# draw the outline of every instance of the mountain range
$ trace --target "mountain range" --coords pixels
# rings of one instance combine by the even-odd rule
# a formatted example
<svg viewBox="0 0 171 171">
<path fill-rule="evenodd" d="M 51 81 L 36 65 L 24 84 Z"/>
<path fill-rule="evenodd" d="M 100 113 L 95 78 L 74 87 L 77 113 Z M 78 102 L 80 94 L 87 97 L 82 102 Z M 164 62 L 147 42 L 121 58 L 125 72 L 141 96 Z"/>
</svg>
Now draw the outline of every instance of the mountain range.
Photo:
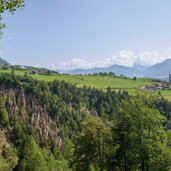
<svg viewBox="0 0 171 171">
<path fill-rule="evenodd" d="M 0 66 L 7 65 L 9 65 L 9 63 L 3 59 L 1 57 L 0 60 Z"/>
<path fill-rule="evenodd" d="M 73 75 L 76 75 L 83 74 L 81 75 L 90 74 L 102 72 L 113 72 L 117 75 L 124 75 L 128 77 L 135 77 L 133 76 L 140 77 L 148 77 L 155 78 L 164 79 L 168 78 L 168 76 L 171 72 L 171 59 L 168 59 L 163 62 L 155 64 L 156 65 L 148 66 L 144 66 L 140 64 L 134 64 L 134 66 L 133 67 L 129 67 L 115 64 L 109 67 L 97 67 L 89 69 L 75 69 L 71 71 L 64 71 L 60 73 L 65 73 Z"/>
<path fill-rule="evenodd" d="M 76 69 L 69 72 L 69 74 L 74 75 L 81 74 L 85 75 L 86 74 L 90 74 L 102 72 L 113 72 L 117 75 L 122 75 L 120 74 L 130 77 L 134 76 L 137 71 L 136 69 L 125 66 L 119 65 L 114 64 L 116 65 L 109 66 L 111 67 L 101 68 L 100 67 L 89 69 Z"/>
<path fill-rule="evenodd" d="M 171 59 L 166 59 L 166 60 L 160 63 L 150 66 L 146 66 L 139 64 L 134 64 L 133 67 L 129 67 L 121 65 L 114 64 L 114 65 L 107 67 L 97 67 L 89 69 L 83 69 L 65 70 L 57 70 L 61 73 L 69 74 L 74 75 L 78 75 L 83 74 L 81 75 L 97 73 L 102 72 L 108 72 L 106 73 L 112 72 L 116 74 L 117 75 L 124 75 L 128 77 L 135 77 L 133 76 L 140 77 L 146 77 L 162 79 L 167 80 L 170 73 L 171 75 Z M 1 58 L 0 59 L 0 66 L 5 65 L 10 65 L 8 62 Z"/>
<path fill-rule="evenodd" d="M 164 78 L 168 77 L 169 74 L 171 74 L 171 59 L 168 59 L 163 62 L 161 63 L 158 63 L 148 68 L 144 71 L 143 76 L 148 77 L 160 78 Z"/>
</svg>

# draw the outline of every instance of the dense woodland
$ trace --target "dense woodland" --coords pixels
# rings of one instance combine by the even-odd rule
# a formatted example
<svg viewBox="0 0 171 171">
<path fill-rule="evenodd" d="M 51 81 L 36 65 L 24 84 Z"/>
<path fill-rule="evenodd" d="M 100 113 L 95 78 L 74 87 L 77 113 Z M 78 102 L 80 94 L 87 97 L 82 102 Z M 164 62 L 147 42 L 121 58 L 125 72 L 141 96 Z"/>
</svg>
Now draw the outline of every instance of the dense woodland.
<svg viewBox="0 0 171 171">
<path fill-rule="evenodd" d="M 42 81 L 38 81 L 30 77 L 26 74 L 25 76 L 16 76 L 13 72 L 10 74 L 0 74 L 0 136 L 0 170 L 5 171 L 15 170 L 16 171 L 84 171 L 143 171 L 169 171 L 171 168 L 171 154 L 170 147 L 171 137 L 170 133 L 171 123 L 171 103 L 164 99 L 153 96 L 142 95 L 138 94 L 133 96 L 124 91 L 115 92 L 109 88 L 105 91 L 89 87 L 78 88 L 74 85 L 64 82 L 56 81 L 48 83 Z"/>
</svg>

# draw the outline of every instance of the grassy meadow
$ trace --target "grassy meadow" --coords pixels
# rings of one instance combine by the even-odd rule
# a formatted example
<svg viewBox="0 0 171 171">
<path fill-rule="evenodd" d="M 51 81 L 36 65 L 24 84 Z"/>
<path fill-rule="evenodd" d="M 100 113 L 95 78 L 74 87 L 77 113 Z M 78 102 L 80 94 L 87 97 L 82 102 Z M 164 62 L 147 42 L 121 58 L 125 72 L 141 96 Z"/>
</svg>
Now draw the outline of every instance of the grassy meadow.
<svg viewBox="0 0 171 171">
<path fill-rule="evenodd" d="M 135 80 L 128 78 L 129 79 L 111 77 L 107 76 L 86 76 L 66 75 L 62 75 L 64 74 L 58 75 L 36 75 L 30 74 L 30 71 L 24 70 L 14 70 L 14 73 L 17 75 L 23 75 L 27 72 L 29 75 L 30 76 L 38 80 L 43 80 L 49 82 L 50 82 L 56 79 L 61 81 L 63 80 L 70 83 L 75 84 L 79 87 L 84 86 L 89 86 L 104 90 L 108 87 L 115 90 L 123 89 L 128 91 L 128 92 L 133 94 L 134 93 L 140 90 L 142 86 L 153 84 L 152 81 L 152 79 L 148 78 L 138 78 Z M 161 90 L 161 96 L 165 97 L 166 98 L 170 101 L 171 101 L 171 90 Z M 157 96 L 159 91 L 152 91 L 150 92 L 146 92 L 150 94 L 156 94 Z M 0 72 L 11 73 L 11 70 L 0 70 Z"/>
<path fill-rule="evenodd" d="M 56 79 L 61 81 L 63 80 L 70 83 L 75 84 L 79 87 L 82 86 L 89 86 L 94 87 L 100 89 L 105 89 L 108 87 L 112 88 L 113 89 L 138 89 L 147 84 L 152 84 L 151 79 L 147 78 L 140 78 L 136 80 L 131 79 L 117 78 L 106 76 L 85 76 L 67 75 L 62 75 L 64 74 L 58 75 L 37 75 L 29 74 L 30 72 L 31 71 L 19 70 L 14 70 L 14 73 L 17 75 L 24 75 L 26 72 L 32 77 L 38 80 L 43 80 L 48 82 L 52 81 Z M 0 70 L 0 72 L 5 72 L 11 73 L 11 70 Z"/>
</svg>

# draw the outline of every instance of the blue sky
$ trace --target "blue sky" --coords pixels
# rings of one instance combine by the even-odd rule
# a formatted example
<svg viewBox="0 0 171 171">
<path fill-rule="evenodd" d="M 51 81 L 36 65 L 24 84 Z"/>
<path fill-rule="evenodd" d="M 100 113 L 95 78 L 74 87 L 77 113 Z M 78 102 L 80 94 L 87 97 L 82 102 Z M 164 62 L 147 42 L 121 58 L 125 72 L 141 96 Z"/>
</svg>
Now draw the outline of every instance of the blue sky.
<svg viewBox="0 0 171 171">
<path fill-rule="evenodd" d="M 26 5 L 22 10 L 18 10 L 15 15 L 12 15 L 7 13 L 3 15 L 4 21 L 7 25 L 2 40 L 0 41 L 1 47 L 0 46 L 1 57 L 13 64 L 21 64 L 38 66 L 42 66 L 50 68 L 61 68 L 65 69 L 78 68 L 88 68 L 96 66 L 108 66 L 116 63 L 131 66 L 135 63 L 141 63 L 145 65 L 153 64 L 161 61 L 171 56 L 171 0 L 160 1 L 162 0 L 49 0 L 26 0 Z"/>
</svg>

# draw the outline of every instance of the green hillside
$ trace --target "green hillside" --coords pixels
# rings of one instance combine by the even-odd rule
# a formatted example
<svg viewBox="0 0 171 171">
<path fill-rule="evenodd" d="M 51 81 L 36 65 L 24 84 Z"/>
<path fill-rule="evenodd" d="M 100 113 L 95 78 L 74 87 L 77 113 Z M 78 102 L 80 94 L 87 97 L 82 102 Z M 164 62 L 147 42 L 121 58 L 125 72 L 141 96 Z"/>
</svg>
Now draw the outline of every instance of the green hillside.
<svg viewBox="0 0 171 171">
<path fill-rule="evenodd" d="M 147 169 L 141 169 L 142 161 L 138 159 L 140 156 L 150 169 L 149 171 L 170 171 L 171 165 L 171 153 L 169 144 L 171 144 L 170 134 L 171 124 L 171 104 L 164 99 L 140 94 L 132 96 L 125 91 L 112 91 L 108 88 L 105 92 L 97 89 L 83 87 L 79 88 L 71 84 L 55 80 L 49 84 L 47 82 L 39 81 L 27 76 L 18 76 L 11 74 L 0 73 L 0 134 L 0 171 L 96 171 L 126 171 L 124 163 L 125 158 L 125 148 L 127 152 L 127 160 L 135 162 L 128 162 L 129 171 L 147 171 Z"/>
<path fill-rule="evenodd" d="M 16 70 L 13 72 L 17 75 L 24 75 L 26 72 L 32 77 L 38 80 L 43 80 L 48 82 L 52 81 L 56 79 L 61 81 L 63 80 L 70 83 L 75 84 L 79 87 L 82 86 L 88 86 L 95 87 L 99 89 L 105 89 L 108 87 L 109 87 L 113 89 L 138 89 L 147 84 L 152 84 L 152 79 L 146 78 L 140 78 L 136 80 L 130 79 L 119 78 L 99 76 L 84 76 L 66 75 L 37 75 L 29 74 L 30 72 L 31 71 L 20 70 Z M 11 70 L 0 70 L 0 72 L 7 72 L 11 73 Z"/>
<path fill-rule="evenodd" d="M 153 84 L 152 79 L 148 78 L 138 78 L 135 80 L 127 78 L 127 79 L 122 78 L 118 78 L 106 76 L 86 76 L 66 75 L 62 75 L 64 74 L 58 75 L 59 74 L 53 75 L 38 75 L 30 74 L 30 71 L 26 70 L 14 70 L 14 73 L 17 75 L 25 75 L 26 71 L 28 74 L 28 75 L 38 80 L 43 80 L 47 82 L 50 82 L 56 80 L 64 81 L 70 83 L 77 85 L 77 87 L 81 87 L 86 86 L 94 87 L 100 89 L 105 90 L 109 87 L 114 90 L 124 89 L 125 90 L 132 94 L 140 90 L 143 86 Z M 160 90 L 161 93 L 160 94 L 164 97 L 170 101 L 171 101 L 171 90 Z M 157 94 L 159 94 L 159 90 L 154 90 L 156 91 L 145 91 L 149 94 L 159 95 Z M 0 70 L 0 73 L 10 73 L 13 71 L 9 70 Z"/>
</svg>

